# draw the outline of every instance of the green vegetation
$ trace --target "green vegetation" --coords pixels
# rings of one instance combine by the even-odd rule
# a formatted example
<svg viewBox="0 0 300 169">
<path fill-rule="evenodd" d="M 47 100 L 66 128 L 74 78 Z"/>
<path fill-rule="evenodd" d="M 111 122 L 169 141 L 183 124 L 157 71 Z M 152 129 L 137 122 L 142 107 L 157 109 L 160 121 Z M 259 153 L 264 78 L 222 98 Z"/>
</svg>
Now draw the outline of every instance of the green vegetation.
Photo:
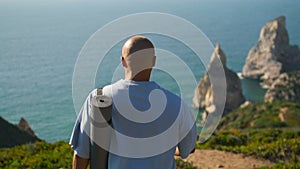
<svg viewBox="0 0 300 169">
<path fill-rule="evenodd" d="M 68 143 L 64 142 L 58 142 L 54 144 L 43 142 L 37 142 L 33 144 L 28 144 L 11 148 L 6 148 L 0 149 L 0 168 L 4 169 L 17 168 L 28 168 L 32 169 L 45 168 L 54 169 L 59 168 L 66 169 L 71 168 L 72 160 L 72 151 Z"/>
<path fill-rule="evenodd" d="M 300 104 L 286 101 L 276 101 L 272 103 L 258 103 L 242 108 L 236 110 L 223 117 L 218 127 L 219 131 L 212 136 L 206 143 L 197 145 L 197 148 L 202 149 L 215 149 L 237 153 L 243 153 L 246 155 L 253 155 L 257 157 L 269 160 L 276 163 L 272 168 L 277 169 L 300 168 Z"/>
<path fill-rule="evenodd" d="M 251 129 L 267 128 L 290 127 L 300 127 L 300 104 L 291 102 L 283 101 L 276 101 L 272 103 L 258 103 L 248 106 L 244 108 L 240 108 L 230 113 L 224 117 L 221 121 L 218 128 L 222 130 L 234 128 L 241 129 Z"/>
<path fill-rule="evenodd" d="M 0 149 L 0 169 L 13 169 L 17 168 L 30 169 L 71 169 L 72 159 L 73 152 L 67 142 L 58 142 L 53 144 L 45 142 L 37 142 L 33 144 L 28 144 L 20 146 L 16 146 L 12 148 L 4 148 Z M 176 159 L 177 169 L 196 169 L 191 164 L 180 159 Z"/>
<path fill-rule="evenodd" d="M 177 169 L 196 169 L 196 167 L 195 167 L 191 164 L 182 160 L 183 159 L 176 159 L 176 161 Z"/>
<path fill-rule="evenodd" d="M 243 153 L 247 155 L 253 155 L 257 157 L 270 160 L 276 163 L 276 165 L 272 167 L 276 169 L 293 168 L 300 168 L 300 129 L 274 129 L 244 130 L 232 129 L 228 131 L 222 131 L 214 135 L 204 144 L 197 144 L 197 149 L 215 149 L 224 151 L 228 151 L 236 153 Z M 71 168 L 72 156 L 72 151 L 67 142 L 58 142 L 53 144 L 45 142 L 37 142 L 34 144 L 30 144 L 8 148 L 0 149 L 0 168 L 6 169 L 13 168 L 32 168 L 30 169 L 45 168 L 54 169 L 58 168 L 65 169 Z M 178 169 L 194 169 L 195 167 L 190 164 L 180 159 L 176 159 Z"/>
<path fill-rule="evenodd" d="M 289 163 L 291 165 L 300 165 L 300 158 L 299 160 L 300 153 L 300 131 L 290 131 L 279 129 L 270 129 L 247 131 L 240 131 L 236 129 L 231 129 L 233 130 L 220 132 L 217 134 L 212 136 L 208 141 L 203 144 L 198 144 L 197 147 L 199 149 L 214 149 L 233 152 L 236 153 L 243 153 L 247 155 L 253 155 L 257 157 L 269 160 L 282 165 L 285 163 Z"/>
</svg>

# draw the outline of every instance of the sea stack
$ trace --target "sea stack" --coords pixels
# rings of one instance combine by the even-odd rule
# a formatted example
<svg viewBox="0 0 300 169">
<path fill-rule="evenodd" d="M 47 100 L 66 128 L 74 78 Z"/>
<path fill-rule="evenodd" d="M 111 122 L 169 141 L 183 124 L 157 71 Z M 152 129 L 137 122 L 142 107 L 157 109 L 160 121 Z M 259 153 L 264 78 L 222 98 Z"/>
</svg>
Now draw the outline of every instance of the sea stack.
<svg viewBox="0 0 300 169">
<path fill-rule="evenodd" d="M 245 100 L 245 99 L 242 93 L 241 83 L 236 73 L 226 67 L 226 55 L 222 50 L 219 44 L 217 44 L 213 53 L 212 52 L 210 63 L 208 67 L 208 72 L 215 72 L 211 69 L 220 69 L 224 70 L 226 80 L 224 86 L 217 86 L 222 84 L 217 83 L 212 85 L 210 79 L 214 78 L 216 79 L 223 78 L 218 74 L 210 73 L 206 73 L 200 81 L 196 87 L 193 100 L 194 106 L 196 108 L 204 109 L 206 113 L 213 113 L 214 109 L 219 105 L 226 99 L 224 111 L 224 115 L 239 107 Z M 215 90 L 223 87 L 226 91 L 226 97 L 220 99 L 218 95 L 218 91 Z M 216 64 L 221 62 L 221 67 Z M 213 88 L 217 88 L 214 90 Z M 204 115 L 205 117 L 205 112 Z"/>
<path fill-rule="evenodd" d="M 297 70 L 300 70 L 300 51 L 297 45 L 289 45 L 289 39 L 288 32 L 286 28 L 286 19 L 283 15 L 265 24 L 261 30 L 259 39 L 257 43 L 252 48 L 249 52 L 247 57 L 246 62 L 243 68 L 242 75 L 247 78 L 258 79 L 262 81 L 262 87 L 269 88 L 272 84 L 279 76 L 282 72 L 289 72 Z"/>
<path fill-rule="evenodd" d="M 275 81 L 267 91 L 265 97 L 265 102 L 272 102 L 276 100 L 280 100 L 296 102 L 300 103 L 300 71 L 293 71 L 295 72 L 284 73 L 280 75 L 278 79 L 275 80 Z"/>
</svg>

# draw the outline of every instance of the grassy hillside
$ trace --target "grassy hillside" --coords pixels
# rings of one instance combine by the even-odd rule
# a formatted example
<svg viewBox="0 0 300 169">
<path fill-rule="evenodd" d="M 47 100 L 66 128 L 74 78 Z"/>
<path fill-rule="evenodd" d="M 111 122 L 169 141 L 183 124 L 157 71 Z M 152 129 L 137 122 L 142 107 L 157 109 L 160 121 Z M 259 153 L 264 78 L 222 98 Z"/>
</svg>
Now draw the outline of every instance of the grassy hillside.
<svg viewBox="0 0 300 169">
<path fill-rule="evenodd" d="M 244 108 L 240 108 L 223 117 L 218 127 L 222 130 L 227 129 L 235 128 L 240 129 L 252 129 L 267 128 L 290 127 L 300 127 L 300 104 L 291 102 L 283 101 L 276 101 L 272 103 L 258 103 L 248 106 Z"/>
<path fill-rule="evenodd" d="M 198 144 L 196 148 L 203 149 L 216 149 L 238 153 L 242 153 L 246 155 L 253 155 L 257 157 L 269 160 L 277 164 L 272 168 L 280 169 L 291 168 L 300 168 L 300 104 L 286 101 L 277 101 L 270 103 L 257 103 L 243 108 L 239 108 L 222 118 L 217 131 L 205 144 Z"/>
<path fill-rule="evenodd" d="M 28 144 L 11 148 L 6 148 L 0 149 L 0 168 L 6 169 L 13 168 L 27 168 L 36 169 L 40 168 L 55 169 L 62 168 L 66 169 L 71 168 L 72 160 L 72 152 L 68 143 L 64 142 L 58 142 L 54 144 L 43 142 L 37 142 L 33 144 Z"/>
<path fill-rule="evenodd" d="M 197 149 L 214 149 L 233 152 L 236 153 L 242 153 L 246 155 L 253 155 L 259 158 L 266 159 L 276 163 L 274 167 L 279 169 L 286 168 L 300 168 L 300 129 L 287 130 L 279 129 L 270 129 L 248 130 L 244 130 L 230 129 L 232 130 L 222 131 L 213 135 L 206 143 L 197 145 Z"/>
</svg>

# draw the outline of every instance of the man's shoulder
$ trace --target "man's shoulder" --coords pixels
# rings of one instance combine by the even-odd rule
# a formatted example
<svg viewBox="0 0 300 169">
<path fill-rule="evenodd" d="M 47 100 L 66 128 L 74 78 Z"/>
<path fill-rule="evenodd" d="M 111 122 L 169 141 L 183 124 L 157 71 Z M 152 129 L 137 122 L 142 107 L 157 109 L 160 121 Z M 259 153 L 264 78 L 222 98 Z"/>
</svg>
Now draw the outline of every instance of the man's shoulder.
<svg viewBox="0 0 300 169">
<path fill-rule="evenodd" d="M 142 86 L 151 88 L 150 90 L 158 89 L 163 91 L 168 100 L 179 101 L 179 102 L 182 101 L 180 96 L 179 96 L 173 92 L 167 89 L 160 86 L 160 85 L 153 81 L 150 81 L 150 82 L 146 84 L 148 85 L 144 85 Z M 128 81 L 127 83 L 125 80 L 120 80 L 118 81 L 108 85 L 104 86 L 102 90 L 104 95 L 111 96 L 112 96 L 113 93 L 117 91 L 117 89 L 126 88 L 125 86 L 130 85 Z"/>
<path fill-rule="evenodd" d="M 113 89 L 122 88 L 120 87 L 124 86 L 124 84 L 122 80 L 120 80 L 111 84 L 106 85 L 102 87 L 101 86 L 103 95 L 110 96 L 112 96 L 113 90 Z"/>
</svg>

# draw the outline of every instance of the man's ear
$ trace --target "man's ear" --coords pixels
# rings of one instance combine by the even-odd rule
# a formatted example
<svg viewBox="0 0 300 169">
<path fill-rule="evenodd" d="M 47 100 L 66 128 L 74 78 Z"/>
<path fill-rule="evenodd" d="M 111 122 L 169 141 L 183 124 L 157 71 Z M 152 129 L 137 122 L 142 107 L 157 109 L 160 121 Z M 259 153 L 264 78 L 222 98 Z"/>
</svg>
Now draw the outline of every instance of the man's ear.
<svg viewBox="0 0 300 169">
<path fill-rule="evenodd" d="M 154 67 L 156 63 L 156 56 L 154 56 L 152 62 L 152 67 Z"/>
<path fill-rule="evenodd" d="M 122 66 L 126 68 L 127 66 L 127 64 L 124 57 L 122 56 L 121 55 L 121 60 Z"/>
</svg>

